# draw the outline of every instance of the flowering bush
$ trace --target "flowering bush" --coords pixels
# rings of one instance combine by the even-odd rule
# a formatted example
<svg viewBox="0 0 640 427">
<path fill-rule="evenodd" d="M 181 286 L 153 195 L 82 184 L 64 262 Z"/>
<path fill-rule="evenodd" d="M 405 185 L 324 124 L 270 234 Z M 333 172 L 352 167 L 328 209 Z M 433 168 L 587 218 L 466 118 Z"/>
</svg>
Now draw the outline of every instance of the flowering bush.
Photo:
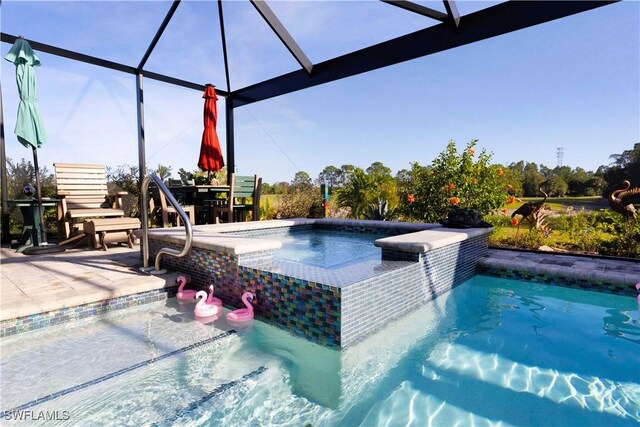
<svg viewBox="0 0 640 427">
<path fill-rule="evenodd" d="M 407 201 L 398 207 L 404 219 L 430 222 L 438 222 L 446 217 L 451 207 L 456 206 L 475 210 L 484 215 L 500 209 L 508 198 L 506 177 L 501 167 L 490 163 L 491 157 L 483 148 L 476 156 L 476 140 L 472 140 L 461 153 L 457 153 L 455 141 L 450 141 L 444 151 L 428 166 L 422 166 L 417 163 L 413 164 L 400 188 L 400 200 Z"/>
</svg>

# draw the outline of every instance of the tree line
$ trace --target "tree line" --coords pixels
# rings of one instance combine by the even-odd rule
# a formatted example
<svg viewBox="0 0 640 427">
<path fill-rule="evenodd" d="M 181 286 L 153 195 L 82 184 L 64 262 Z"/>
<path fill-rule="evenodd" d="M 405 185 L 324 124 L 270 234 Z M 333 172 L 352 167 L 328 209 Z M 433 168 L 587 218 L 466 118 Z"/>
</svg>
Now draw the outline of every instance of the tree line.
<svg viewBox="0 0 640 427">
<path fill-rule="evenodd" d="M 522 160 L 505 165 L 500 165 L 511 188 L 509 192 L 518 197 L 534 197 L 540 195 L 538 189 L 543 182 L 544 190 L 552 197 L 607 196 L 613 189 L 618 188 L 623 180 L 629 180 L 635 185 L 640 185 L 640 143 L 636 143 L 633 148 L 610 156 L 612 164 L 600 166 L 596 171 L 587 171 L 580 167 L 558 166 L 553 168 Z M 263 183 L 262 194 L 286 194 L 293 188 L 304 188 L 326 184 L 332 192 L 339 188 L 344 188 L 355 178 L 362 181 L 364 176 L 383 181 L 395 180 L 396 184 L 402 184 L 412 174 L 412 170 L 402 169 L 395 174 L 381 162 L 375 162 L 365 169 L 349 164 L 338 167 L 333 165 L 326 166 L 319 174 L 315 180 L 305 171 L 298 171 L 291 182 Z"/>
</svg>

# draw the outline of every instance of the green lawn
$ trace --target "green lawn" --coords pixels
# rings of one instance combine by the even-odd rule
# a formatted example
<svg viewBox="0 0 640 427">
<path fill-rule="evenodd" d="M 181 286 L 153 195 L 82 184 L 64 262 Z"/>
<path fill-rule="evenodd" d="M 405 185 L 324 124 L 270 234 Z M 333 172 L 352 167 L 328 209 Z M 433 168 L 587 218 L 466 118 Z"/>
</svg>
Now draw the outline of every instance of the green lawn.
<svg viewBox="0 0 640 427">
<path fill-rule="evenodd" d="M 605 198 L 599 197 L 556 197 L 552 198 L 548 198 L 545 204 L 547 204 L 552 211 L 566 212 L 569 207 L 573 207 L 573 211 L 579 211 L 584 208 L 585 211 L 595 211 L 608 207 L 608 202 Z M 521 203 L 516 202 L 513 205 L 505 206 L 509 209 L 516 209 L 526 202 L 534 201 L 538 201 L 542 199 L 542 197 L 537 197 L 535 198 L 523 198 Z"/>
</svg>

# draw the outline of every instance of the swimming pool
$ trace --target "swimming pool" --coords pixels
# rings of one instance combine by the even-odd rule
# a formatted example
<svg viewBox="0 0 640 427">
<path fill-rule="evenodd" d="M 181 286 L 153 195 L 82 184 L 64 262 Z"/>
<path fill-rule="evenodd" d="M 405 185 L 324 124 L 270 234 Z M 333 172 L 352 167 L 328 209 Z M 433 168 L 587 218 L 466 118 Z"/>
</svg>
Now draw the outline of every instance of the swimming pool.
<svg viewBox="0 0 640 427">
<path fill-rule="evenodd" d="M 482 276 L 477 276 L 348 349 L 339 352 L 294 337 L 281 330 L 257 321 L 248 330 L 232 330 L 223 318 L 207 325 L 193 321 L 191 304 L 184 305 L 173 299 L 125 310 L 67 326 L 58 326 L 2 339 L 2 411 L 16 409 L 58 415 L 58 424 L 179 425 L 312 425 L 316 426 L 395 425 L 566 425 L 595 426 L 636 425 L 640 420 L 640 323 L 637 303 L 634 298 Z"/>
</svg>

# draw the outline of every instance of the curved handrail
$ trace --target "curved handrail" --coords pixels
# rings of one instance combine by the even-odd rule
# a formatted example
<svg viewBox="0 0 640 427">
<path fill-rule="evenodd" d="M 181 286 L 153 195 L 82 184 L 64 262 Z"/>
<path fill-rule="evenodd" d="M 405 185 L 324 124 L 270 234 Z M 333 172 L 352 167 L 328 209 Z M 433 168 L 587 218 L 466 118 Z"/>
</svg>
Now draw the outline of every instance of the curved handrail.
<svg viewBox="0 0 640 427">
<path fill-rule="evenodd" d="M 167 188 L 158 175 L 154 174 L 146 176 L 141 185 L 141 194 L 142 242 L 142 246 L 144 267 L 143 269 L 153 274 L 161 274 L 160 261 L 163 254 L 165 254 L 176 257 L 182 257 L 186 255 L 191 248 L 193 239 L 193 229 L 189 218 L 168 188 Z M 153 180 L 161 192 L 165 195 L 169 202 L 176 210 L 182 221 L 185 225 L 186 237 L 184 248 L 180 251 L 170 248 L 161 248 L 155 258 L 155 270 L 150 272 L 149 267 L 148 217 L 148 187 Z"/>
</svg>

